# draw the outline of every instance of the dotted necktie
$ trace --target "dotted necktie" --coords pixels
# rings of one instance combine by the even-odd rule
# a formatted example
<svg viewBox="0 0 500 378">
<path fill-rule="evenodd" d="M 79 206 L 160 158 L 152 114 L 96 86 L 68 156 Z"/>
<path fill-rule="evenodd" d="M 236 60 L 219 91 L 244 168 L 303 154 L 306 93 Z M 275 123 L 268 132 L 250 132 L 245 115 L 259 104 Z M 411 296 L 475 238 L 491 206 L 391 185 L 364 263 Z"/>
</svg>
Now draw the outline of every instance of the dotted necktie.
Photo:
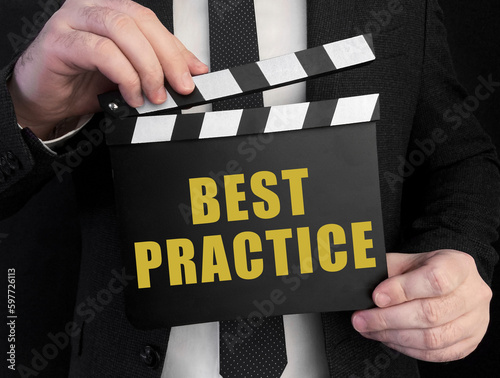
<svg viewBox="0 0 500 378">
<path fill-rule="evenodd" d="M 259 57 L 254 7 L 253 0 L 209 0 L 210 49 L 211 71 L 216 71 L 258 61 Z M 213 103 L 213 110 L 227 110 L 245 108 L 263 107 L 262 93 L 256 93 L 250 95 L 242 96 L 232 99 L 224 100 Z"/>
<path fill-rule="evenodd" d="M 266 318 L 255 318 L 247 320 L 224 321 L 220 322 L 220 373 L 223 378 L 276 378 L 280 377 L 287 363 L 284 329 L 282 316 Z M 255 15 L 253 0 L 209 0 L 210 49 L 211 65 L 211 71 L 216 71 L 249 63 L 259 60 Z M 213 102 L 213 111 L 257 107 L 263 107 L 262 92 L 221 101 Z"/>
</svg>

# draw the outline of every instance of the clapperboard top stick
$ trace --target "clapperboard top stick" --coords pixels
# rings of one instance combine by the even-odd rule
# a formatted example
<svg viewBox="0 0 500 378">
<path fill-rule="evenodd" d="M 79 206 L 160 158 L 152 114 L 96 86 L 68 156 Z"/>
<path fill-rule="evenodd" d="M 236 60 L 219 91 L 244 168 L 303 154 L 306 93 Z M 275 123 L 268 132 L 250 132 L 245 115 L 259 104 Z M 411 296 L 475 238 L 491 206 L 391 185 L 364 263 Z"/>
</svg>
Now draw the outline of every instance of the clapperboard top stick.
<svg viewBox="0 0 500 378">
<path fill-rule="evenodd" d="M 136 144 L 214 138 L 263 133 L 281 132 L 321 127 L 365 123 L 379 120 L 379 94 L 366 95 L 329 100 L 249 109 L 242 109 L 192 114 L 174 114 L 127 118 L 120 120 L 119 132 L 112 132 L 107 135 L 107 145 Z"/>
<path fill-rule="evenodd" d="M 371 34 L 366 34 L 289 54 L 236 67 L 193 77 L 195 88 L 191 94 L 186 96 L 178 94 L 166 83 L 167 101 L 159 105 L 152 104 L 146 99 L 145 104 L 137 109 L 128 106 L 118 91 L 106 93 L 98 97 L 101 106 L 109 115 L 122 118 L 165 111 L 173 111 L 180 108 L 190 107 L 211 102 L 215 100 L 240 96 L 247 93 L 265 90 L 305 80 L 310 78 L 372 61 L 375 59 L 373 42 Z"/>
</svg>

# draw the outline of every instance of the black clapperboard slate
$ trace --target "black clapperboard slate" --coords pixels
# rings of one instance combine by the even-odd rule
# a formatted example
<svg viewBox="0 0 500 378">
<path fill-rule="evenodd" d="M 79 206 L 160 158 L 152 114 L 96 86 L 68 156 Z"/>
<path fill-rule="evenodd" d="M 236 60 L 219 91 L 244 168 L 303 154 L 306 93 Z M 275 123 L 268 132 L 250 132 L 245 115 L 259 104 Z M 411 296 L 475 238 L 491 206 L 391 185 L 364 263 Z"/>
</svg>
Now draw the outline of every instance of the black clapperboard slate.
<svg viewBox="0 0 500 378">
<path fill-rule="evenodd" d="M 376 122 L 379 118 L 379 95 L 373 94 L 315 102 L 249 109 L 193 114 L 171 114 L 181 108 L 278 86 L 366 63 L 375 59 L 370 35 L 363 35 L 272 59 L 195 77 L 196 90 L 189 96 L 180 96 L 167 87 L 169 101 L 161 105 L 146 104 L 138 109 L 129 108 L 117 91 L 100 96 L 101 105 L 112 118 L 106 139 L 111 151 L 115 189 L 123 240 L 123 256 L 126 272 L 138 275 L 126 288 L 126 308 L 129 319 L 136 327 L 146 329 L 221 320 L 298 313 L 353 310 L 373 307 L 371 292 L 387 275 L 378 175 L 376 139 Z"/>
</svg>

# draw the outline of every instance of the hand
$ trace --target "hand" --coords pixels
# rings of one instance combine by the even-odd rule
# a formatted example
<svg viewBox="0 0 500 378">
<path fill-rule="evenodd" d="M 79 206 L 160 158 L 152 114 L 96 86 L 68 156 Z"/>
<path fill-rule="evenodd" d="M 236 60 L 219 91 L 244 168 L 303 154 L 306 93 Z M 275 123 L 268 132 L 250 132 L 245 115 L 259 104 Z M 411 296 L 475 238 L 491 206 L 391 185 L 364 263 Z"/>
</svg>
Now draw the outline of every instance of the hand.
<svg viewBox="0 0 500 378">
<path fill-rule="evenodd" d="M 188 94 L 195 88 L 191 76 L 208 72 L 208 68 L 183 46 L 181 42 L 164 27 L 152 11 L 132 1 L 126 0 L 67 0 L 58 12 L 53 15 L 36 39 L 18 61 L 15 67 L 13 76 L 8 84 L 19 123 L 24 127 L 30 127 L 42 140 L 48 136 L 57 123 L 65 119 L 99 111 L 97 95 L 117 87 L 130 106 L 137 107 L 143 104 L 143 91 L 151 102 L 158 104 L 166 100 L 164 77 L 178 93 Z"/>
<path fill-rule="evenodd" d="M 389 278 L 377 286 L 373 293 L 374 301 L 378 308 L 360 311 L 353 314 L 352 321 L 354 328 L 366 338 L 380 341 L 388 346 L 409 356 L 422 360 L 437 362 L 449 361 L 463 358 L 475 349 L 485 334 L 489 321 L 489 306 L 492 295 L 491 290 L 478 273 L 474 260 L 470 255 L 454 250 L 441 250 L 432 252 L 419 254 L 407 254 L 391 253 L 387 254 Z"/>
</svg>

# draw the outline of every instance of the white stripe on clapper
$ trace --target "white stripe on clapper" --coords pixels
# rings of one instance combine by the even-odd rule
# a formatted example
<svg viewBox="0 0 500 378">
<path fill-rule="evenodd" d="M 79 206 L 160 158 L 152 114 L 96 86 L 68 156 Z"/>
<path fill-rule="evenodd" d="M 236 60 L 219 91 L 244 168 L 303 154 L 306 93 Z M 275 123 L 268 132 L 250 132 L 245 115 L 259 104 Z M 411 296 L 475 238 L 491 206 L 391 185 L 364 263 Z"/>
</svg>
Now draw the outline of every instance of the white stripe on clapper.
<svg viewBox="0 0 500 378">
<path fill-rule="evenodd" d="M 193 77 L 193 81 L 203 97 L 207 101 L 233 95 L 242 93 L 242 90 L 229 70 L 217 71 L 206 75 L 202 75 Z"/>
<path fill-rule="evenodd" d="M 300 103 L 298 104 L 285 105 L 279 106 L 275 106 L 271 108 L 264 133 L 287 131 L 292 130 L 298 130 L 303 128 L 304 123 L 307 112 L 308 111 L 309 103 Z"/>
<path fill-rule="evenodd" d="M 308 77 L 307 74 L 303 68 L 295 54 L 288 54 L 286 55 L 257 62 L 257 64 L 271 86 Z"/>
<path fill-rule="evenodd" d="M 134 144 L 166 141 L 170 141 L 171 139 L 177 115 L 163 115 L 165 116 L 143 117 L 138 117 L 131 143 Z"/>
<path fill-rule="evenodd" d="M 243 111 L 241 108 L 237 110 L 214 112 L 206 112 L 204 118 L 199 137 L 201 139 L 219 137 L 235 136 L 237 133 Z"/>
<path fill-rule="evenodd" d="M 136 108 L 137 112 L 140 114 L 144 114 L 156 111 L 163 109 L 168 109 L 175 108 L 178 106 L 177 105 L 173 98 L 166 89 L 167 98 L 166 102 L 160 105 L 153 104 L 149 101 L 145 95 L 144 94 L 145 103 L 140 107 Z"/>
<path fill-rule="evenodd" d="M 379 94 L 370 94 L 372 95 L 357 96 L 355 97 L 339 98 L 332 121 L 332 125 L 338 125 L 358 123 L 367 122 L 371 121 L 379 96 Z"/>
<path fill-rule="evenodd" d="M 349 39 L 335 42 L 324 45 L 324 47 L 333 63 L 337 69 L 348 67 L 357 64 L 373 60 L 375 56 L 364 36 L 360 35 Z"/>
</svg>

